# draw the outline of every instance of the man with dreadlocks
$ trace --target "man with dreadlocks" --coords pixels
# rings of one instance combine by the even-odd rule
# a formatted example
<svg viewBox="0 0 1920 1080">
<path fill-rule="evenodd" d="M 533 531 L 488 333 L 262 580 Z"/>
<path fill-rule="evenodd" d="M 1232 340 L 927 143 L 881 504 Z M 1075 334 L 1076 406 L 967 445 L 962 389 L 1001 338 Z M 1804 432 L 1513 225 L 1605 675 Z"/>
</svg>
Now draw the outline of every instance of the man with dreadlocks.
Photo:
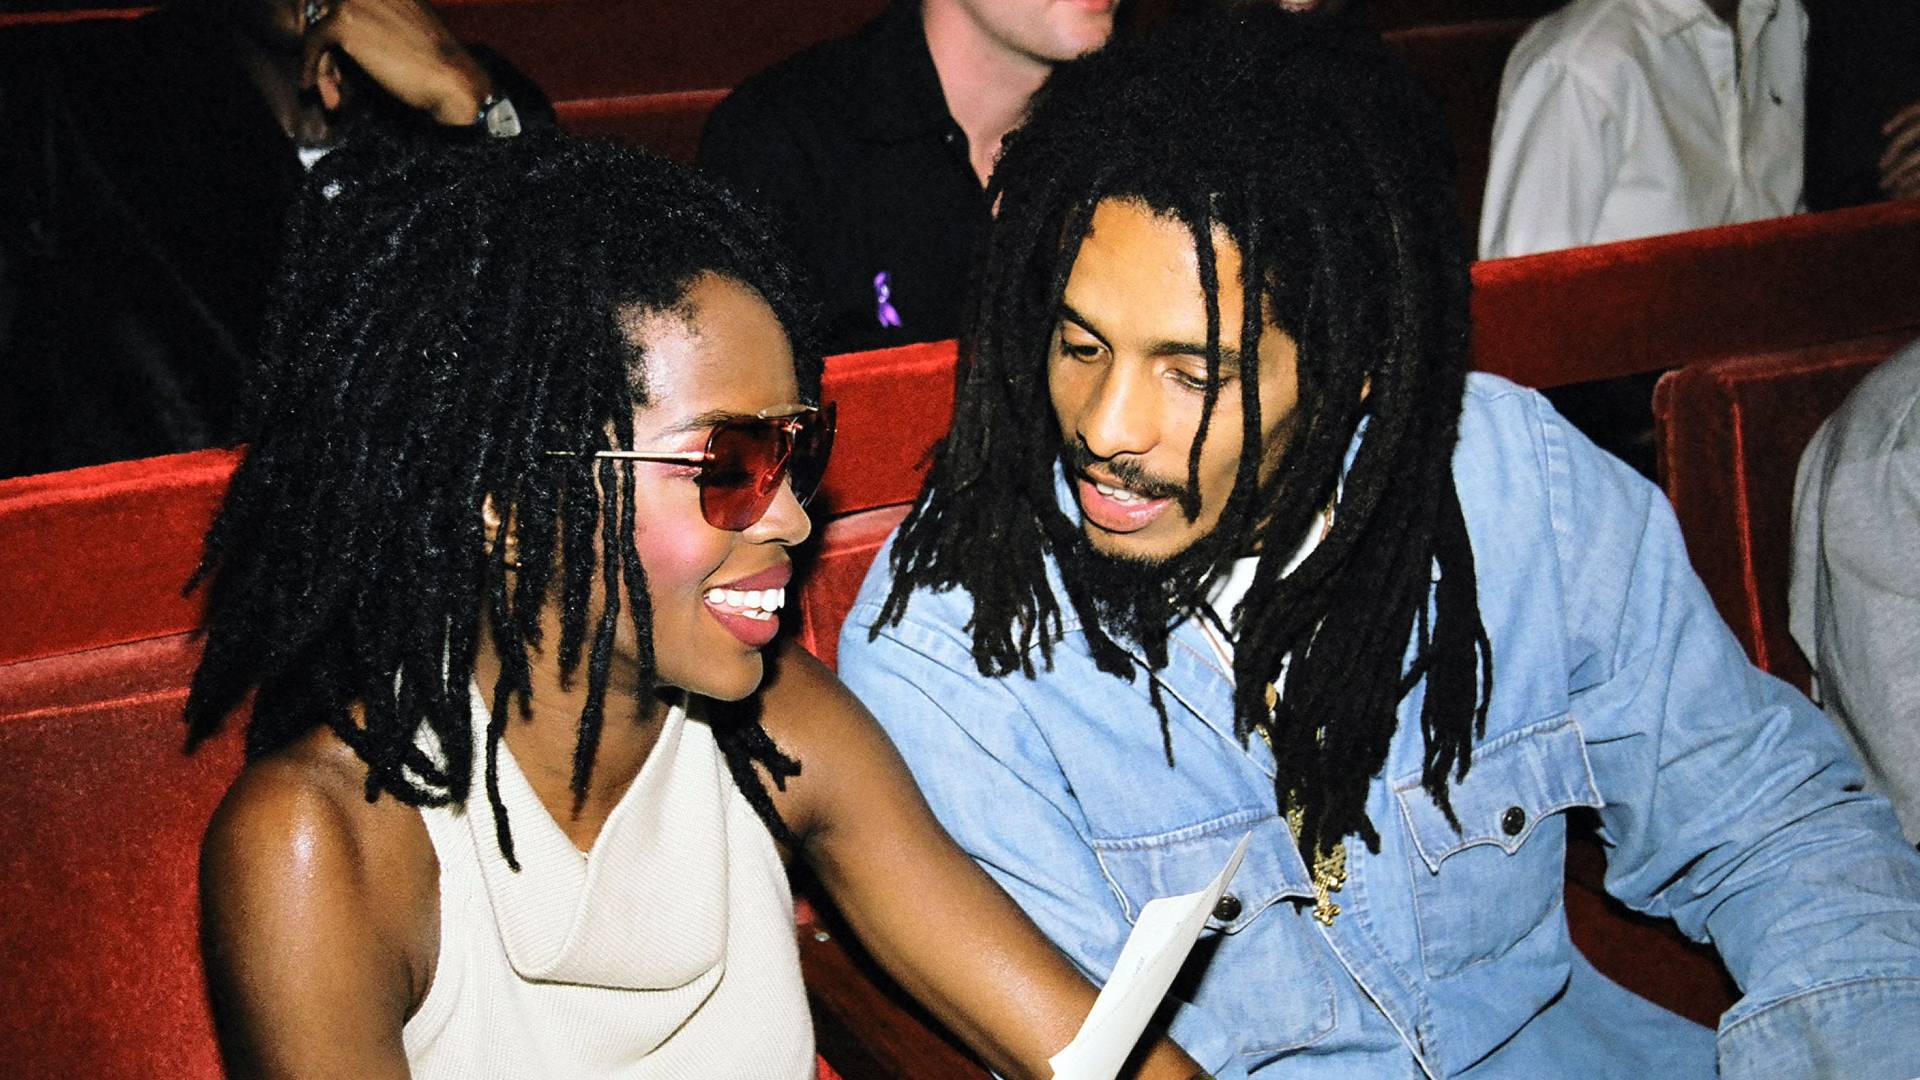
<svg viewBox="0 0 1920 1080">
<path fill-rule="evenodd" d="M 1003 1073 L 1038 1076 L 1092 1003 L 1094 990 L 942 832 L 874 722 L 815 660 L 774 644 L 794 546 L 810 531 L 801 502 L 818 480 L 833 429 L 801 305 L 769 231 L 714 185 L 641 151 L 535 135 L 448 147 L 352 145 L 329 157 L 293 209 L 288 270 L 276 288 L 247 454 L 208 542 L 208 642 L 186 711 L 193 739 L 206 737 L 251 688 L 248 765 L 210 824 L 202 859 L 203 934 L 222 1049 L 236 1076 L 381 1077 L 806 1078 L 815 1070 L 783 859 L 804 855 L 875 954 Z M 1162 1040 L 1143 1074 L 1185 1080 L 1196 1067 Z"/>
<path fill-rule="evenodd" d="M 1672 516 L 1657 490 L 1588 443 L 1534 393 L 1487 375 L 1468 376 L 1468 272 L 1439 118 L 1411 79 L 1369 34 L 1259 10 L 1112 47 L 1057 72 L 994 171 L 998 208 L 963 354 L 955 420 L 918 502 L 872 570 L 840 642 L 841 674 L 883 721 L 948 829 L 1087 972 L 1105 978 L 1144 902 L 1202 887 L 1248 833 L 1252 845 L 1164 1013 L 1176 1040 L 1217 1076 L 1709 1077 L 1911 1076 L 1920 1066 L 1920 857 L 1900 841 L 1885 801 L 1862 791 L 1860 766 L 1808 702 L 1747 664 L 1690 569 Z M 1715 1034 L 1629 995 L 1587 966 L 1570 941 L 1561 900 L 1570 816 L 1596 821 L 1614 895 L 1715 945 L 1746 993 Z"/>
</svg>

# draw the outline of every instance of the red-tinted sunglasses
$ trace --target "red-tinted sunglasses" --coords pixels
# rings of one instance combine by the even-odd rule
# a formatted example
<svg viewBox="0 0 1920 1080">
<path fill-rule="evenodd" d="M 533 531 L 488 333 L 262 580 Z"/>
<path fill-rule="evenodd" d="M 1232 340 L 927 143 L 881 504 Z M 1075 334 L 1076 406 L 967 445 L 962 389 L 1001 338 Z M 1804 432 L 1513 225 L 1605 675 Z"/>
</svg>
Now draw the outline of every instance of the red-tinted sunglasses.
<svg viewBox="0 0 1920 1080">
<path fill-rule="evenodd" d="M 790 478 L 794 495 L 803 506 L 816 491 L 828 462 L 835 434 L 835 408 L 831 403 L 821 409 L 806 405 L 796 412 L 729 419 L 715 424 L 702 451 L 606 450 L 583 452 L 595 458 L 695 465 L 700 468 L 694 482 L 700 487 L 702 516 L 716 529 L 742 531 L 761 519 L 776 497 L 783 480 Z"/>
</svg>

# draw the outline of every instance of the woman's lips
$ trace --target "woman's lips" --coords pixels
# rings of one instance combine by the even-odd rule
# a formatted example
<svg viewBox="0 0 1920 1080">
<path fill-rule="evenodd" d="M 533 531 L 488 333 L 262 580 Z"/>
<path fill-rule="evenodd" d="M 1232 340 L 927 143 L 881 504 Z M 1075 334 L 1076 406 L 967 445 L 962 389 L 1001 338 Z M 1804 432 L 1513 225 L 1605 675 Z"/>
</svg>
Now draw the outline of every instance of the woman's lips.
<svg viewBox="0 0 1920 1080">
<path fill-rule="evenodd" d="M 1076 486 L 1082 511 L 1086 519 L 1105 531 L 1122 534 L 1135 532 L 1153 523 L 1174 501 L 1166 497 L 1150 499 L 1130 498 L 1124 499 L 1102 492 L 1095 482 L 1083 476 L 1077 479 Z"/>
<path fill-rule="evenodd" d="M 787 585 L 791 578 L 791 565 L 781 564 L 764 571 L 708 589 L 703 598 L 708 613 L 726 630 L 749 647 L 760 648 L 770 643 L 779 631 L 778 612 L 785 605 Z"/>
</svg>

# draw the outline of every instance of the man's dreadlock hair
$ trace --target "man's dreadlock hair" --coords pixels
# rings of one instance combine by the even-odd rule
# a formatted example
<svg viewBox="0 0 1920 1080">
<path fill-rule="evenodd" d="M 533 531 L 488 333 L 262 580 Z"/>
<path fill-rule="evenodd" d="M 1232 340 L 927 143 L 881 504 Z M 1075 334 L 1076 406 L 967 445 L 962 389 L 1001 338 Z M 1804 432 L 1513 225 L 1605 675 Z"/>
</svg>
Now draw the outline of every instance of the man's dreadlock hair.
<svg viewBox="0 0 1920 1080">
<path fill-rule="evenodd" d="M 1451 818 L 1448 779 L 1465 775 L 1491 690 L 1491 649 L 1478 614 L 1473 557 L 1450 470 L 1469 352 L 1467 251 L 1452 198 L 1450 150 L 1431 102 L 1370 33 L 1263 9 L 1167 27 L 1058 68 L 1006 145 L 991 182 L 998 214 L 981 261 L 952 429 L 892 550 L 895 581 L 879 624 L 900 620 L 914 591 L 962 588 L 973 597 L 972 652 L 983 675 L 1034 674 L 1034 649 L 1046 666 L 1064 623 L 1044 562 L 1053 557 L 1100 671 L 1133 678 L 1129 638 L 1151 671 L 1165 667 L 1171 628 L 1203 607 L 1209 580 L 1257 545 L 1258 571 L 1236 618 L 1235 728 L 1243 740 L 1260 729 L 1273 745 L 1279 803 L 1303 810 L 1302 850 L 1325 850 L 1352 833 L 1377 850 L 1378 837 L 1364 809 L 1369 779 L 1384 767 L 1400 701 L 1423 679 L 1424 786 Z M 1067 280 L 1097 205 L 1128 199 L 1191 230 L 1207 305 L 1209 385 L 1180 509 L 1197 516 L 1199 451 L 1218 398 L 1220 322 L 1214 228 L 1222 228 L 1241 254 L 1245 318 L 1239 341 L 1258 341 L 1265 313 L 1298 344 L 1299 399 L 1283 452 L 1242 454 L 1233 493 L 1210 536 L 1163 566 L 1151 595 L 1117 605 L 1094 594 L 1098 556 L 1056 498 L 1056 469 L 1066 448 L 1050 405 L 1045 372 Z M 1249 346 L 1240 385 L 1243 447 L 1260 447 L 1257 352 Z M 1293 573 L 1282 575 L 1287 558 L 1337 495 L 1330 534 Z M 1171 733 L 1157 682 L 1148 683 L 1172 763 Z M 1266 689 L 1285 669 L 1283 693 L 1270 713 Z"/>
<path fill-rule="evenodd" d="M 251 445 L 210 534 L 197 580 L 209 577 L 206 650 L 186 709 L 190 746 L 212 733 L 249 690 L 258 690 L 246 745 L 252 759 L 322 724 L 366 762 L 368 800 L 384 792 L 412 805 L 464 804 L 474 775 L 469 697 L 483 615 L 501 657 L 482 771 L 502 850 L 513 863 L 513 845 L 498 790 L 498 749 L 513 698 L 530 715 L 529 648 L 540 644 L 539 610 L 554 596 L 562 606 L 559 664 L 570 679 L 585 655 L 589 700 L 579 724 L 571 787 L 583 799 L 601 729 L 615 634 L 623 609 L 639 644 L 639 685 L 619 688 L 644 700 L 655 691 L 649 598 L 634 544 L 635 492 L 631 469 L 568 452 L 631 446 L 635 408 L 645 403 L 645 354 L 620 330 L 635 314 L 672 309 L 702 274 L 724 275 L 758 292 L 793 338 L 802 396 L 817 401 L 821 363 L 792 277 L 767 226 L 724 191 L 683 168 L 636 149 L 535 133 L 452 145 L 370 139 L 328 156 L 291 211 L 285 267 L 272 298 L 260 376 L 248 402 Z M 781 782 L 798 771 L 747 710 L 728 710 L 713 729 L 736 782 L 777 836 L 790 841 L 754 765 Z M 505 535 L 488 536 L 481 510 L 488 498 L 517 534 L 517 573 L 507 574 Z M 420 728 L 431 730 L 439 756 L 419 747 Z M 588 626 L 596 592 L 602 615 Z"/>
</svg>

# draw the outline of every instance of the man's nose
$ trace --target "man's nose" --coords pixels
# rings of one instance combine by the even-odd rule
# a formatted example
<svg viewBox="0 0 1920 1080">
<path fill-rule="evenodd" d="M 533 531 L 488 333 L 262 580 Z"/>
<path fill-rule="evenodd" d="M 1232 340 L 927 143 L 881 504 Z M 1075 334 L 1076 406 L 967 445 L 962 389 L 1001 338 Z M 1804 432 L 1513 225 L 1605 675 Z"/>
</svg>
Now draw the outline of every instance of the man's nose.
<svg viewBox="0 0 1920 1080">
<path fill-rule="evenodd" d="M 1085 446 L 1096 458 L 1109 459 L 1125 455 L 1144 455 L 1157 444 L 1159 428 L 1159 402 L 1154 391 L 1152 374 L 1136 364 L 1115 363 L 1109 365 L 1096 382 L 1080 416 L 1077 432 Z"/>
</svg>

